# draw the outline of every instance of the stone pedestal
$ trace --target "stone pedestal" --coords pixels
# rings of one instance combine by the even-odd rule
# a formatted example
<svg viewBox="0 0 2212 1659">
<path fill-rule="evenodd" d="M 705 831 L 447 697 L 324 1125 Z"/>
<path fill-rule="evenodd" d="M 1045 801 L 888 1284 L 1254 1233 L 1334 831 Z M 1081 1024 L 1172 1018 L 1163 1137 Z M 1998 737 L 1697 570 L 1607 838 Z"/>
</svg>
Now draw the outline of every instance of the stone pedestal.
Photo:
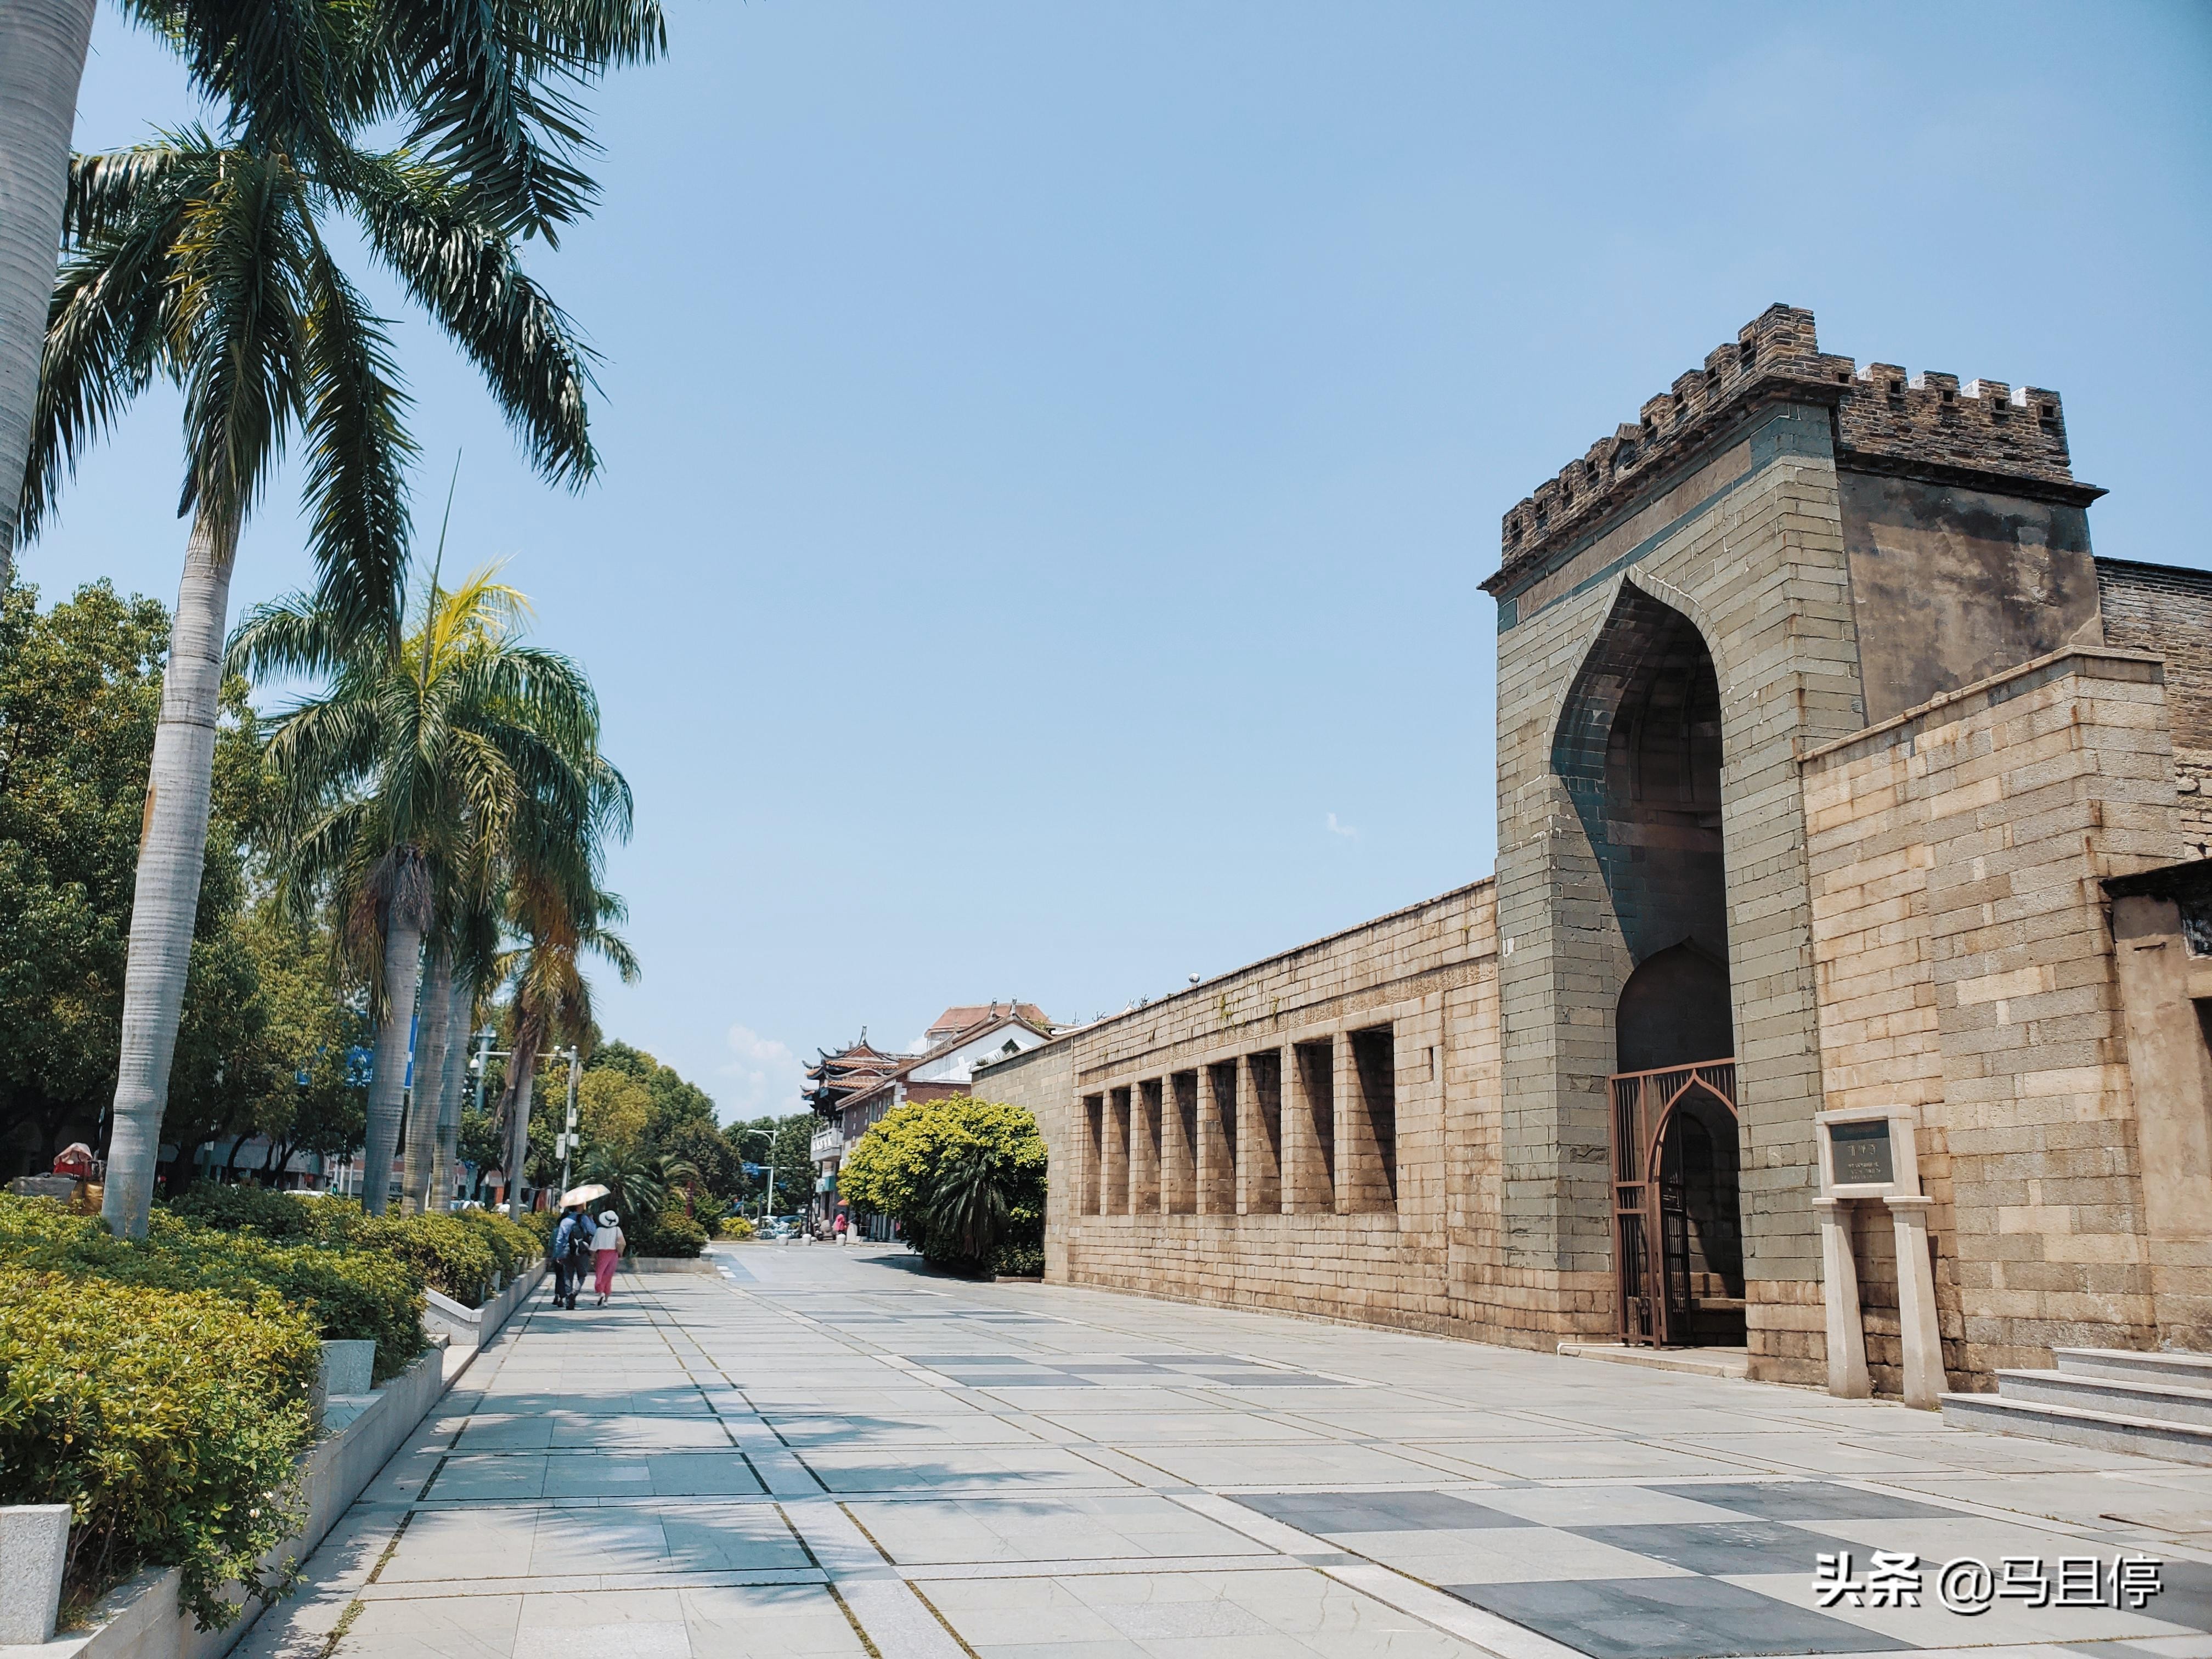
<svg viewBox="0 0 2212 1659">
<path fill-rule="evenodd" d="M 1903 1396 L 1907 1406 L 1936 1410 L 1946 1387 L 1925 1214 L 1932 1200 L 1925 1196 L 1891 1195 L 1885 1200 L 1893 1217 L 1899 1279 L 1900 1333 L 1903 1352 Z"/>
<path fill-rule="evenodd" d="M 1848 1225 L 1841 1202 L 1826 1200 L 1814 1205 L 1820 1232 L 1825 1290 L 1828 1391 L 1841 1398 L 1867 1398 L 1871 1393 L 1856 1272 Z"/>
</svg>

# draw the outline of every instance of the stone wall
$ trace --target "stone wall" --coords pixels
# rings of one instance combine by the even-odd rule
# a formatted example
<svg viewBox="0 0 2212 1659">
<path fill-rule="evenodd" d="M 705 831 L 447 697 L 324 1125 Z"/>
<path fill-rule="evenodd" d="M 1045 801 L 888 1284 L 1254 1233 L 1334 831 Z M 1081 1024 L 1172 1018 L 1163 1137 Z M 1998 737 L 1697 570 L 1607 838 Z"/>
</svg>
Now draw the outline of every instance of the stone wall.
<svg viewBox="0 0 2212 1659">
<path fill-rule="evenodd" d="M 2179 807 L 2178 858 L 2203 857 L 2212 846 L 2212 573 L 2099 558 L 2096 567 L 2102 599 L 2105 640 L 2111 646 L 2156 653 L 2164 659 Z"/>
<path fill-rule="evenodd" d="M 1718 1054 L 1623 1060 L 1617 1024 L 1688 1042 L 1663 1019 L 1703 973 L 1729 1018 L 1693 1035 L 1733 1046 L 1747 1338 L 1753 1377 L 1820 1385 L 1826 1372 L 1813 1117 L 1822 1107 L 1908 1103 L 1919 1112 L 1948 1362 L 1955 1379 L 1985 1387 L 1995 1367 L 2043 1363 L 2056 1343 L 2130 1346 L 2157 1339 L 2160 1283 L 2191 1330 L 2212 1325 L 2212 1219 L 2169 1230 L 2195 1254 L 2172 1272 L 2151 1260 L 2124 1024 L 2099 880 L 2170 861 L 2212 830 L 2212 576 L 2092 559 L 2086 510 L 2101 492 L 2073 478 L 2057 394 L 1822 354 L 1809 313 L 1774 306 L 1504 516 L 1498 573 L 1497 876 L 1077 1031 L 978 1074 L 975 1089 L 1036 1110 L 1054 1158 L 1046 1263 L 1054 1279 L 1540 1345 L 1615 1331 L 1610 1076 Z M 1870 1361 L 1878 1387 L 1899 1384 L 1897 1265 L 1887 1227 L 1855 1228 Z"/>
<path fill-rule="evenodd" d="M 1865 725 L 1828 410 L 1787 403 L 1757 410 L 1692 473 L 1650 481 L 1666 517 L 1656 524 L 1631 503 L 1625 528 L 1647 532 L 1626 545 L 1620 528 L 1522 568 L 1522 585 L 1501 587 L 1498 702 L 1498 888 L 1506 1115 L 1503 1157 L 1507 1266 L 1556 1276 L 1564 1296 L 1551 1315 L 1559 1328 L 1601 1334 L 1611 1322 L 1611 1211 L 1605 1080 L 1616 1068 L 1613 1011 L 1636 958 L 1623 934 L 1599 860 L 1555 765 L 1554 744 L 1585 665 L 1603 658 L 1648 599 L 1689 619 L 1711 654 L 1722 693 L 1721 829 L 1726 877 L 1729 964 L 1737 1054 L 1749 1339 L 1756 1376 L 1813 1381 L 1796 1357 L 1803 1329 L 1818 1328 L 1819 1249 L 1811 1210 L 1811 1117 L 1818 1104 L 1815 1029 L 1797 750 Z"/>
<path fill-rule="evenodd" d="M 1955 1384 L 1986 1388 L 1998 1366 L 2048 1366 L 2052 1346 L 2154 1346 L 2156 1324 L 2142 1217 L 2142 1176 L 2118 989 L 2098 880 L 2165 862 L 2173 835 L 2166 707 L 2160 664 L 2136 653 L 2059 652 L 1808 755 L 1804 779 L 1823 1093 L 1827 1108 L 1905 1104 L 1916 1108 L 1947 1368 Z M 1897 1389 L 1895 1264 L 1887 1227 L 1856 1228 L 1870 1367 L 1878 1389 Z M 1817 1328 L 1802 1345 L 1808 1362 L 1825 1349 Z"/>
<path fill-rule="evenodd" d="M 1053 1157 L 1046 1274 L 1053 1279 L 1540 1345 L 1555 1340 L 1556 1275 L 1502 1270 L 1495 934 L 1492 885 L 1486 882 L 1447 894 L 1074 1032 L 978 1073 L 975 1091 L 1036 1112 Z M 1387 1075 L 1379 1059 L 1383 1031 L 1390 1042 Z"/>
</svg>

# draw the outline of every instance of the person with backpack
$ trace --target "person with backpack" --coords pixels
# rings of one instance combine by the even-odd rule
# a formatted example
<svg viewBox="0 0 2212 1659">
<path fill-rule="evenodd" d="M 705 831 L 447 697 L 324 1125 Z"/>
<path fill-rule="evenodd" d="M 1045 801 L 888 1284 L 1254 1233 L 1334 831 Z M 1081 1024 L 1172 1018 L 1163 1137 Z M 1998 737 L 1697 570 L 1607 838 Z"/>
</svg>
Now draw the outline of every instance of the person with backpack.
<svg viewBox="0 0 2212 1659">
<path fill-rule="evenodd" d="M 595 1224 L 580 1203 L 566 1208 L 549 1242 L 549 1255 L 555 1274 L 556 1288 L 553 1305 L 574 1310 L 580 1283 L 592 1264 Z"/>
</svg>

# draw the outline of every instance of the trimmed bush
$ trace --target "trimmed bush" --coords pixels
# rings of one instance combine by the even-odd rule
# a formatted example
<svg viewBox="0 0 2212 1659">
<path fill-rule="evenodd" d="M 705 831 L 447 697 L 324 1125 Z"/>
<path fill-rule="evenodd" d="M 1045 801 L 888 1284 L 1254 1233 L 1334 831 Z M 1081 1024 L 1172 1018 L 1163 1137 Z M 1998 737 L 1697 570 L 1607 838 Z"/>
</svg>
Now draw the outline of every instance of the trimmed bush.
<svg viewBox="0 0 2212 1659">
<path fill-rule="evenodd" d="M 857 1210 L 896 1217 L 904 1241 L 935 1266 L 967 1273 L 988 1272 L 1000 1261 L 1028 1259 L 1008 1252 L 1042 1251 L 1047 1178 L 1046 1148 L 1032 1114 L 1020 1107 L 960 1096 L 945 1099 L 909 1102 L 893 1109 L 866 1131 L 840 1166 L 838 1188 Z M 980 1189 L 984 1174 L 995 1197 Z"/>
<path fill-rule="evenodd" d="M 455 1217 L 479 1231 L 492 1251 L 501 1279 L 509 1282 L 543 1257 L 543 1243 L 528 1229 L 508 1219 L 502 1212 L 480 1209 L 458 1212 Z"/>
<path fill-rule="evenodd" d="M 1044 1252 L 1041 1243 L 1006 1242 L 1000 1245 L 992 1264 L 993 1273 L 1011 1277 L 1041 1277 L 1044 1270 Z"/>
<path fill-rule="evenodd" d="M 368 1218 L 356 1237 L 362 1244 L 386 1252 L 412 1269 L 426 1285 L 469 1308 L 480 1307 L 488 1297 L 498 1260 L 486 1235 L 456 1216 L 427 1213 Z"/>
<path fill-rule="evenodd" d="M 303 1312 L 326 1340 L 374 1339 L 378 1382 L 396 1375 L 423 1351 L 422 1279 L 411 1267 L 386 1250 L 315 1242 L 286 1244 L 264 1239 L 252 1231 L 224 1231 L 157 1209 L 144 1241 L 126 1241 L 110 1235 L 96 1218 L 72 1215 L 53 1201 L 0 1196 L 0 1262 L 22 1269 L 152 1289 L 216 1291 L 239 1306 L 253 1307 L 268 1291 Z"/>
<path fill-rule="evenodd" d="M 719 1224 L 718 1236 L 726 1240 L 749 1240 L 756 1235 L 753 1223 L 747 1218 L 735 1214 L 724 1217 Z"/>
<path fill-rule="evenodd" d="M 634 1232 L 625 1227 L 625 1235 L 632 1256 L 696 1258 L 702 1254 L 709 1239 L 705 1230 L 672 1205 L 669 1209 L 640 1221 Z"/>
<path fill-rule="evenodd" d="M 260 1187 L 199 1182 L 190 1186 L 167 1204 L 173 1212 L 216 1228 L 233 1231 L 249 1228 L 272 1240 L 306 1237 L 313 1226 L 307 1200 Z"/>
<path fill-rule="evenodd" d="M 205 1630 L 228 1626 L 240 1611 L 222 1592 L 235 1582 L 252 1597 L 270 1601 L 289 1588 L 289 1572 L 264 1577 L 259 1561 L 301 1522 L 295 1462 L 313 1440 L 311 1396 L 319 1359 L 314 1322 L 264 1290 L 246 1299 L 229 1290 L 174 1290 L 0 1265 L 0 1488 L 10 1504 L 69 1503 L 73 1510 L 64 1587 L 68 1605 L 78 1608 L 143 1565 L 179 1566 L 183 1601 Z"/>
</svg>

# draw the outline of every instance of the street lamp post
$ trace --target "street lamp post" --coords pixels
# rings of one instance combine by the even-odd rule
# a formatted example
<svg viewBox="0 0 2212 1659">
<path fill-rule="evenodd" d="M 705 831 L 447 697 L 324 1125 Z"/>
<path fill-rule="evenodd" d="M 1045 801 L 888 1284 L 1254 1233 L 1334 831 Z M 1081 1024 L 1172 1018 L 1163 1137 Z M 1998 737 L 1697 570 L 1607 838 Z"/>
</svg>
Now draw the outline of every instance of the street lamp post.
<svg viewBox="0 0 2212 1659">
<path fill-rule="evenodd" d="M 561 1186 L 563 1194 L 568 1189 L 570 1182 L 570 1160 L 578 1139 L 578 1096 L 580 1067 L 579 1049 L 574 1044 L 565 1052 L 569 1066 L 564 1131 L 561 1138 L 562 1164 Z"/>
<path fill-rule="evenodd" d="M 521 1169 L 526 1159 L 530 1089 L 526 1086 L 519 1091 L 518 1109 L 509 1135 L 507 1206 L 511 1219 L 520 1220 Z M 562 1158 L 562 1190 L 566 1189 L 568 1176 L 568 1158 L 577 1127 L 577 1097 L 580 1065 L 578 1049 L 573 1045 L 568 1048 L 538 1056 L 540 1062 L 549 1059 L 567 1059 L 570 1066 L 564 1129 L 557 1142 Z M 469 1065 L 476 1073 L 476 1109 L 483 1112 L 489 1058 L 513 1058 L 514 1051 L 495 1049 L 490 1046 L 496 1039 L 496 1032 L 489 1028 L 477 1035 L 477 1050 Z"/>
<path fill-rule="evenodd" d="M 770 1151 L 766 1169 L 767 1176 L 762 1216 L 764 1222 L 772 1214 L 775 1172 L 775 1139 L 773 1132 L 755 1127 L 741 1131 L 740 1138 L 750 1136 L 763 1136 L 770 1140 Z"/>
</svg>

